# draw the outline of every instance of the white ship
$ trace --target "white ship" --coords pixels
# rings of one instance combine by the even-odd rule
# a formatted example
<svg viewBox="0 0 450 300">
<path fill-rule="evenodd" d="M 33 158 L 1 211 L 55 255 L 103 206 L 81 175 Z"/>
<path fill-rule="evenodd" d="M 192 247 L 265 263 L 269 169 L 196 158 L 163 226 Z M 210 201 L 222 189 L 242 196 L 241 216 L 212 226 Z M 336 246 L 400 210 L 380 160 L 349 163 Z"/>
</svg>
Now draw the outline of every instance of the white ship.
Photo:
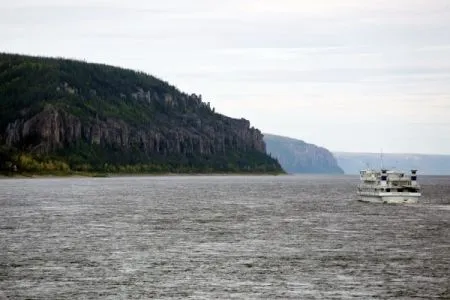
<svg viewBox="0 0 450 300">
<path fill-rule="evenodd" d="M 411 174 L 407 175 L 401 172 L 390 170 L 382 169 L 379 171 L 368 169 L 360 171 L 360 183 L 357 188 L 357 192 L 360 201 L 380 203 L 417 203 L 419 198 L 421 195 L 421 188 L 417 181 L 417 170 L 411 170 Z"/>
</svg>

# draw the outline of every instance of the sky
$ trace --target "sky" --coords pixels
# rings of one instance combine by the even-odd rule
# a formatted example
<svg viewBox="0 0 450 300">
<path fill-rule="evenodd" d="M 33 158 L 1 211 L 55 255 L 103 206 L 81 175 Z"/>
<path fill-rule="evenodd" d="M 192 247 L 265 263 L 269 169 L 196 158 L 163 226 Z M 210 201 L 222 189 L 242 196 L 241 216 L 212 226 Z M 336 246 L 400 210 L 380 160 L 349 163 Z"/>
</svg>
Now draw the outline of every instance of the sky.
<svg viewBox="0 0 450 300">
<path fill-rule="evenodd" d="M 199 94 L 219 112 L 232 117 L 249 119 L 252 125 L 264 132 L 298 138 L 334 151 L 450 154 L 450 0 L 316 0 L 312 1 L 294 0 L 166 0 L 162 1 L 144 0 L 111 1 L 101 0 L 28 0 L 0 0 L 0 52 L 63 57 L 110 64 L 146 72 L 169 82 L 185 92 Z"/>
</svg>

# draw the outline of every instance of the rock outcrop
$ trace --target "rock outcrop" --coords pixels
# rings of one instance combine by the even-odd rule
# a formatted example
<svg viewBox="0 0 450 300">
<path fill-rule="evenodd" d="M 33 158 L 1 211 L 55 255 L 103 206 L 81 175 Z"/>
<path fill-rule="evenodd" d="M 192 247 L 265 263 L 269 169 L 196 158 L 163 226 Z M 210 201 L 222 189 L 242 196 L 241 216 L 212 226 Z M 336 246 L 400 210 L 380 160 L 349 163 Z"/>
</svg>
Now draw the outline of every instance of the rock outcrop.
<svg viewBox="0 0 450 300">
<path fill-rule="evenodd" d="M 39 156 L 57 155 L 68 158 L 70 164 L 71 156 L 83 157 L 86 163 L 101 165 L 114 163 L 119 164 L 154 163 L 206 168 L 211 171 L 230 170 L 257 170 L 282 171 L 278 162 L 267 154 L 263 136 L 258 129 L 251 127 L 249 120 L 232 118 L 216 113 L 209 103 L 203 102 L 200 95 L 187 95 L 165 82 L 145 74 L 104 65 L 91 64 L 69 60 L 41 58 L 6 54 L 0 54 L 0 108 L 5 108 L 0 113 L 0 143 L 4 148 L 15 149 Z M 97 157 L 93 158 L 86 153 L 77 153 L 81 148 L 85 152 L 95 151 Z"/>
<path fill-rule="evenodd" d="M 275 135 L 263 133 L 267 148 L 267 152 L 277 158 L 284 170 L 289 173 L 301 173 L 334 174 L 344 174 L 343 170 L 338 165 L 336 160 L 330 151 L 322 147 L 307 143 L 301 140 Z"/>
<path fill-rule="evenodd" d="M 244 119 L 234 119 L 218 116 L 216 120 L 208 120 L 202 123 L 201 119 L 191 119 L 187 118 L 183 120 L 180 127 L 162 126 L 137 127 L 129 124 L 120 119 L 109 118 L 105 120 L 91 120 L 87 123 L 65 111 L 48 104 L 42 111 L 28 119 L 18 119 L 8 124 L 4 133 L 4 144 L 10 147 L 24 147 L 34 153 L 47 154 L 76 143 L 81 140 L 91 144 L 127 150 L 136 147 L 149 154 L 155 153 L 162 154 L 191 154 L 212 155 L 229 151 L 243 151 L 252 150 L 265 153 L 265 144 L 259 130 L 249 127 L 249 122 Z"/>
</svg>

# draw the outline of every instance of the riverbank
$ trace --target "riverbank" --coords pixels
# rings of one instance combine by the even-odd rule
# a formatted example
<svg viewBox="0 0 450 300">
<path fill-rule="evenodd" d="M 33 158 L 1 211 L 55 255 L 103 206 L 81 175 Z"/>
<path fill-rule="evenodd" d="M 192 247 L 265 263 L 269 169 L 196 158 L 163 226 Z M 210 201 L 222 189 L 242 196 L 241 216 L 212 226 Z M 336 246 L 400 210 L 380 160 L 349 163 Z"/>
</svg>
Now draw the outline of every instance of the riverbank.
<svg viewBox="0 0 450 300">
<path fill-rule="evenodd" d="M 28 179 L 51 178 L 100 178 L 123 177 L 154 177 L 177 176 L 268 176 L 289 175 L 284 173 L 245 172 L 241 172 L 205 173 L 172 173 L 168 172 L 154 173 L 101 173 L 79 172 L 75 172 L 73 173 L 34 174 L 26 173 L 0 174 L 0 179 Z"/>
</svg>

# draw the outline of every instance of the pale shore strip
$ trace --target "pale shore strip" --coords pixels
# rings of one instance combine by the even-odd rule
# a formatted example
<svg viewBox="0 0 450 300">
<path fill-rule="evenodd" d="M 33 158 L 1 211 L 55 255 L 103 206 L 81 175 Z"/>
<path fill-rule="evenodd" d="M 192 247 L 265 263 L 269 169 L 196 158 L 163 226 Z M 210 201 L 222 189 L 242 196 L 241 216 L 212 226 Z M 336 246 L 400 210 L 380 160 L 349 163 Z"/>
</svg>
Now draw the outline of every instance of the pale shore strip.
<svg viewBox="0 0 450 300">
<path fill-rule="evenodd" d="M 17 174 L 13 176 L 9 176 L 0 174 L 0 180 L 15 179 L 39 179 L 62 178 L 108 178 L 131 177 L 166 177 L 171 176 L 176 177 L 209 176 L 213 177 L 222 176 L 288 176 L 291 174 L 275 173 L 141 173 L 137 174 L 133 173 L 128 174 L 119 174 L 115 173 L 113 174 L 78 174 L 56 175 L 47 174 L 43 175 L 36 174 L 30 175 Z"/>
</svg>

